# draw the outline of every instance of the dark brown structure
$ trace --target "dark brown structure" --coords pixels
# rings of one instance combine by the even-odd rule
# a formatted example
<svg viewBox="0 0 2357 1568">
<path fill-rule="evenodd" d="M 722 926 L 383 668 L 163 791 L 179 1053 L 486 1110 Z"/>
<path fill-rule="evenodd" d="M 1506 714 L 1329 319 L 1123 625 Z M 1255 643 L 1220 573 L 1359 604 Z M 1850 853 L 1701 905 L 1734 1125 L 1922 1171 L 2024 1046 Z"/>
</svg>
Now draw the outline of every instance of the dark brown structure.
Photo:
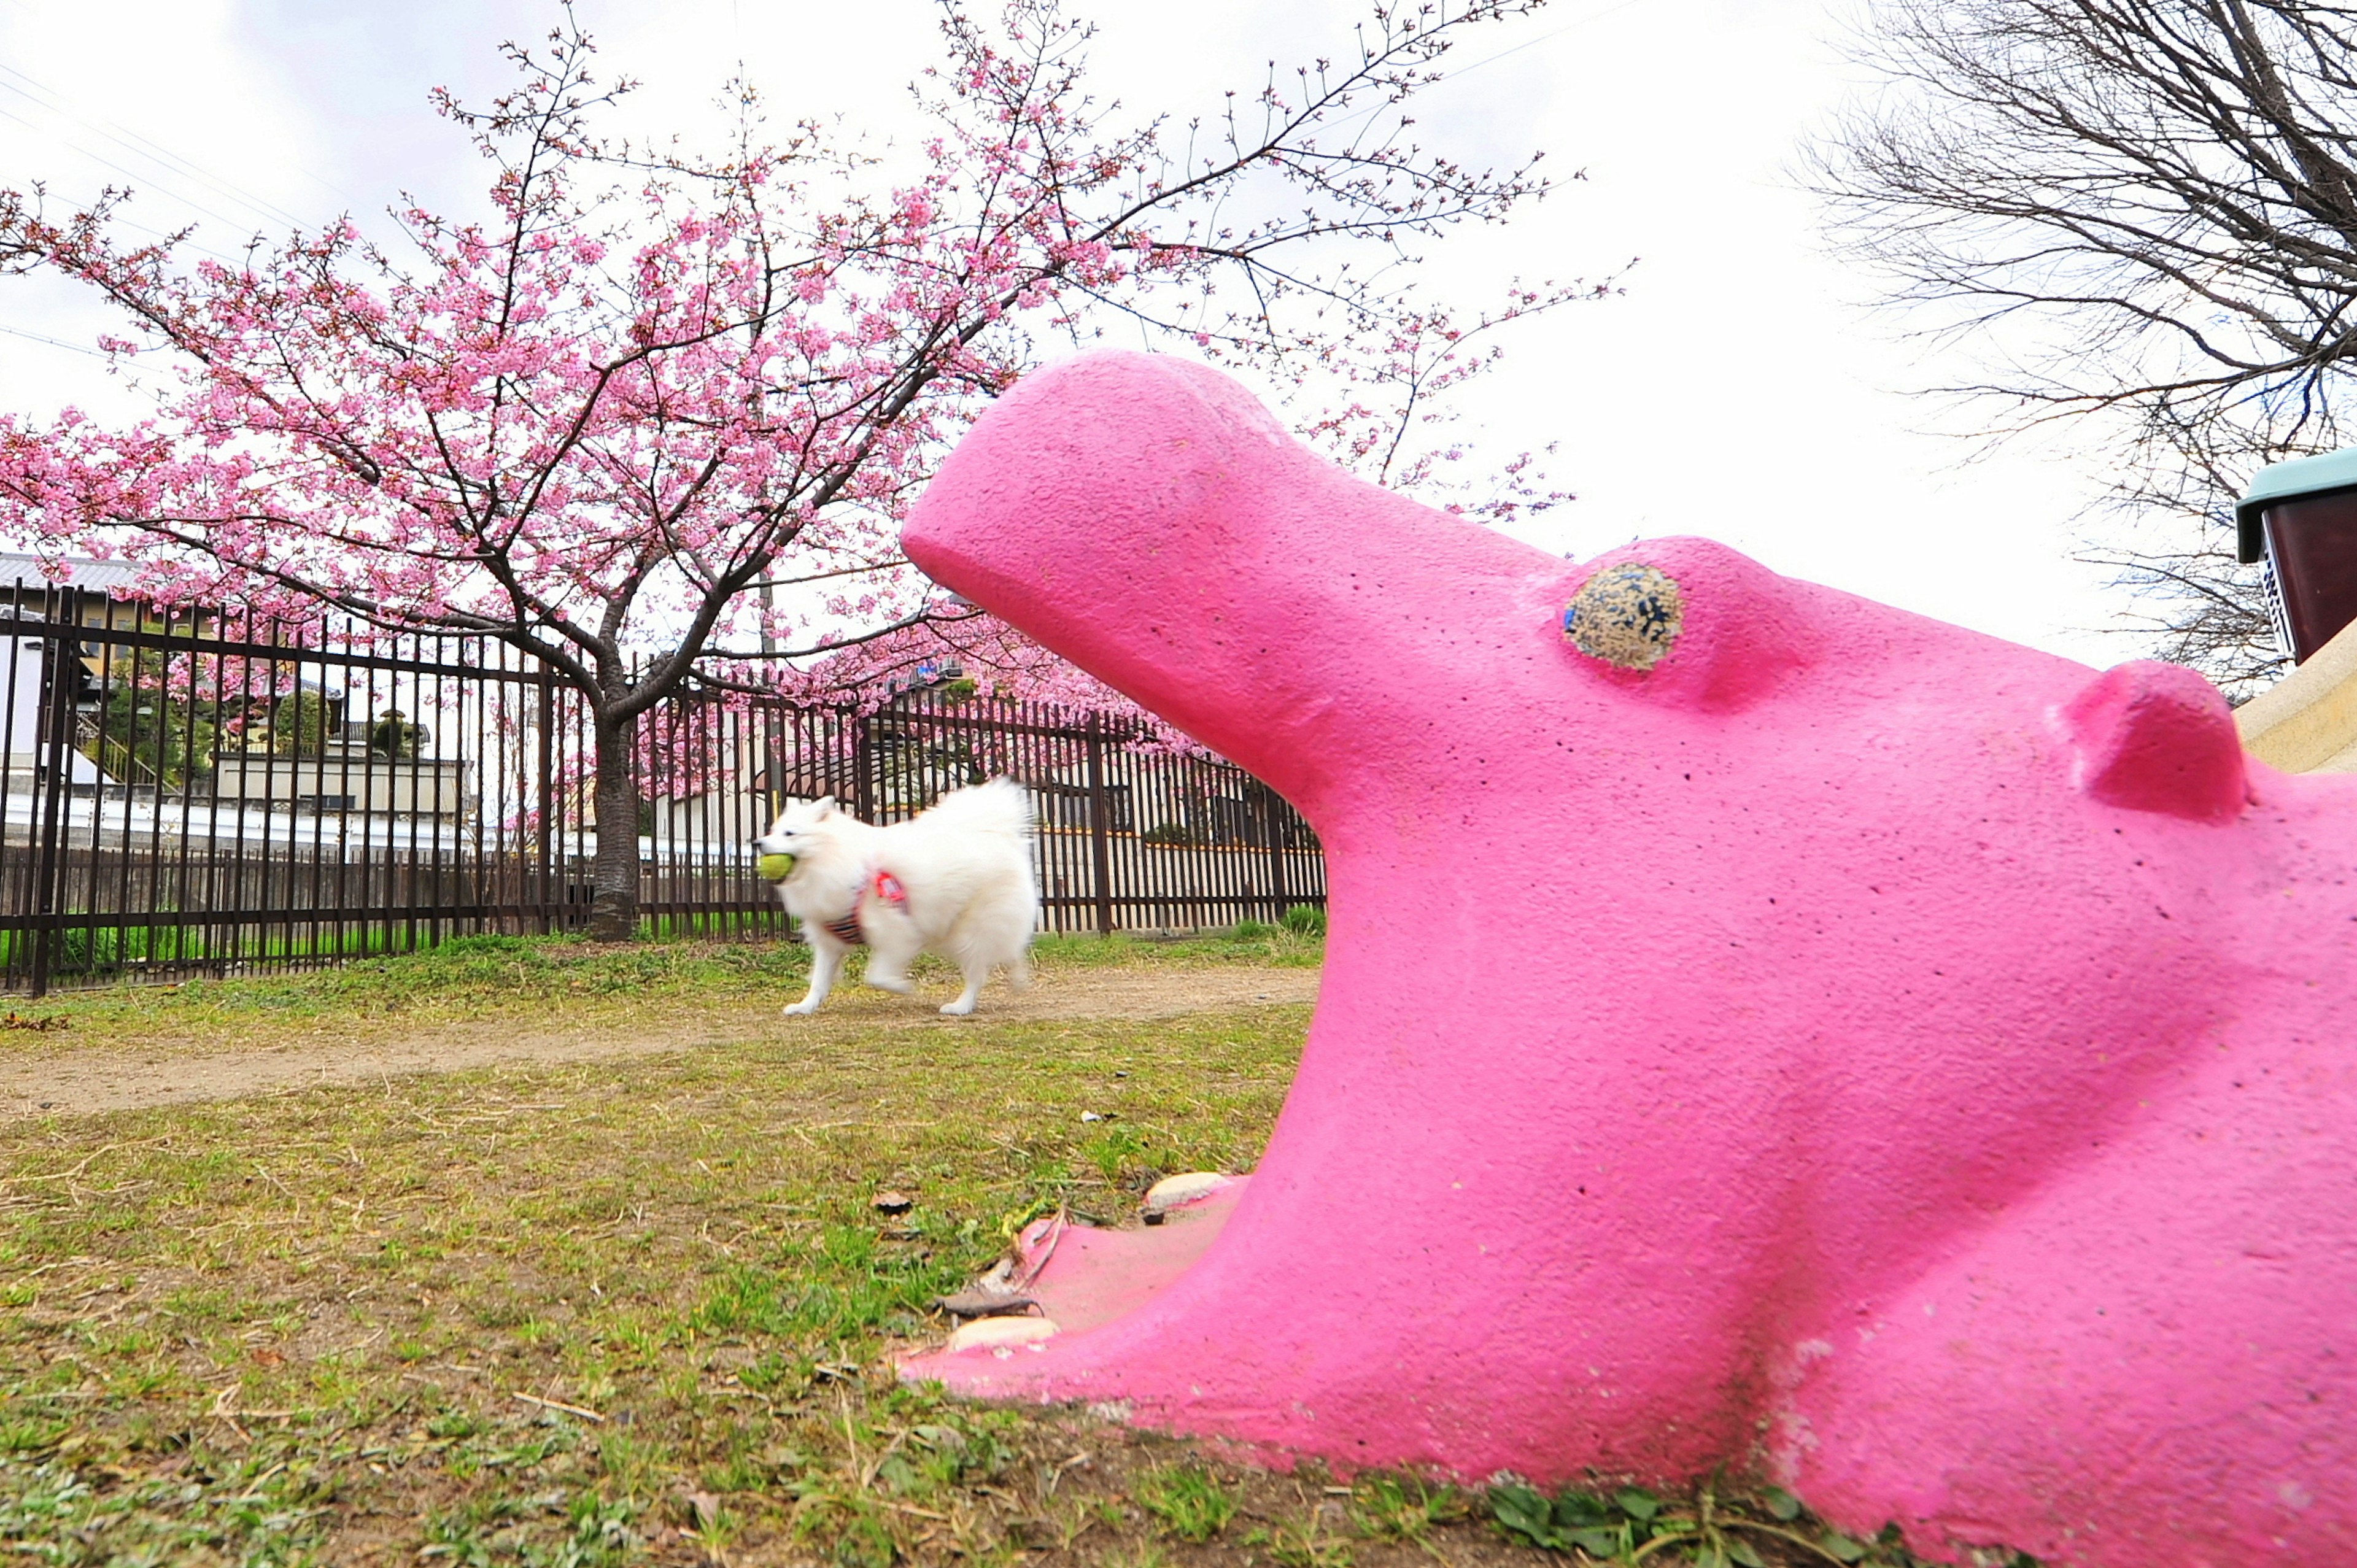
<svg viewBox="0 0 2357 1568">
<path fill-rule="evenodd" d="M 2275 465 L 2261 471 L 2237 506 L 2239 559 L 2245 564 L 2266 561 L 2278 619 L 2278 635 L 2296 664 L 2305 661 L 2357 618 L 2357 447 Z"/>
</svg>

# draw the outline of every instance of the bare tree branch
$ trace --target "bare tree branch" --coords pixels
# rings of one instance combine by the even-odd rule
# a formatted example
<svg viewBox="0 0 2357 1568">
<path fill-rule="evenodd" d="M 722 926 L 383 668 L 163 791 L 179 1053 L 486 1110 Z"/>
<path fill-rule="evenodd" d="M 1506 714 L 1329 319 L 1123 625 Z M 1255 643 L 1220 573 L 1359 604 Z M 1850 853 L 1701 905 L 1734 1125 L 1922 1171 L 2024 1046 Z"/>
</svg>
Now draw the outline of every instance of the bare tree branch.
<svg viewBox="0 0 2357 1568">
<path fill-rule="evenodd" d="M 1888 299 L 1934 317 L 1932 338 L 1968 344 L 1994 371 L 1953 391 L 2000 407 L 2000 430 L 2059 424 L 2120 467 L 2096 559 L 2117 564 L 2163 654 L 2201 667 L 2243 695 L 2283 667 L 2258 573 L 2233 561 L 2231 503 L 2259 466 L 2341 446 L 2347 436 L 2338 407 L 2357 354 L 2357 9 L 2301 0 L 1882 0 L 1861 55 L 1889 78 L 1889 91 L 1845 116 L 1812 155 L 1815 187 L 1830 200 L 1835 235 L 1880 278 Z"/>
</svg>

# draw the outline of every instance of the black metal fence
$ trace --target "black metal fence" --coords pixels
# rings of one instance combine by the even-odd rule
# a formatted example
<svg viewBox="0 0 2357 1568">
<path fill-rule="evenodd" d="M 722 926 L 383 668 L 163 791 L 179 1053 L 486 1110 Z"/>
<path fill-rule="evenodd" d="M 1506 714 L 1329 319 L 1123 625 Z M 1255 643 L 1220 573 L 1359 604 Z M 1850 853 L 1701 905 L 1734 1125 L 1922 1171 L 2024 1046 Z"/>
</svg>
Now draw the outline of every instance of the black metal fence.
<svg viewBox="0 0 2357 1568">
<path fill-rule="evenodd" d="M 156 611 L 83 590 L 22 584 L 0 591 L 0 749 L 6 760 L 0 823 L 0 988 L 29 991 L 127 976 L 178 977 L 307 965 L 425 946 L 457 934 L 552 931 L 587 923 L 597 824 L 590 807 L 591 729 L 582 699 L 529 656 L 490 639 L 397 635 L 324 620 L 298 626 L 237 613 Z M 870 822 L 904 820 L 949 789 L 1004 774 L 1028 785 L 1037 808 L 1043 926 L 1057 930 L 1182 929 L 1279 918 L 1290 907 L 1324 905 L 1323 856 L 1302 819 L 1256 779 L 1226 763 L 1143 748 L 1107 718 L 959 693 L 954 686 L 902 693 L 877 712 L 800 706 L 775 695 L 687 691 L 645 715 L 638 755 L 642 915 L 659 930 L 724 935 L 780 930 L 782 914 L 754 870 L 750 843 L 788 798 L 833 794 Z"/>
</svg>

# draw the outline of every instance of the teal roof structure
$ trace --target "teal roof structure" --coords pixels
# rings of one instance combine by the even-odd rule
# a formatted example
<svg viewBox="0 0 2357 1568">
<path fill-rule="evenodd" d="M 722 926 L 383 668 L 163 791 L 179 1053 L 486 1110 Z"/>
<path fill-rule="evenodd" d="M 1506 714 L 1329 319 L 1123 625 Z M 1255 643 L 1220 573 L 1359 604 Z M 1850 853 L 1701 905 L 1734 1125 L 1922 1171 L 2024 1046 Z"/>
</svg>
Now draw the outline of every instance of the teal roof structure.
<svg viewBox="0 0 2357 1568">
<path fill-rule="evenodd" d="M 2239 558 L 2244 564 L 2257 561 L 2263 553 L 2262 517 L 2268 507 L 2284 501 L 2338 490 L 2357 489 L 2357 446 L 2317 456 L 2275 463 L 2260 470 L 2236 505 Z"/>
</svg>

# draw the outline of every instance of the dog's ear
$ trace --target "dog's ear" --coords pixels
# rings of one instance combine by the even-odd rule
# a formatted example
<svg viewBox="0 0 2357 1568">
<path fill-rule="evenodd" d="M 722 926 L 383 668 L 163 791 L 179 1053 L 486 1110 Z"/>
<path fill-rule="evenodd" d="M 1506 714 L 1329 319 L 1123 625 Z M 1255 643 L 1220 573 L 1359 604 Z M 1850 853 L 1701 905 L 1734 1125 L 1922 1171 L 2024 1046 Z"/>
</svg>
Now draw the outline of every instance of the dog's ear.
<svg viewBox="0 0 2357 1568">
<path fill-rule="evenodd" d="M 814 802 L 813 813 L 814 819 L 823 820 L 834 814 L 837 809 L 835 799 L 830 795 L 821 798 Z"/>
</svg>

